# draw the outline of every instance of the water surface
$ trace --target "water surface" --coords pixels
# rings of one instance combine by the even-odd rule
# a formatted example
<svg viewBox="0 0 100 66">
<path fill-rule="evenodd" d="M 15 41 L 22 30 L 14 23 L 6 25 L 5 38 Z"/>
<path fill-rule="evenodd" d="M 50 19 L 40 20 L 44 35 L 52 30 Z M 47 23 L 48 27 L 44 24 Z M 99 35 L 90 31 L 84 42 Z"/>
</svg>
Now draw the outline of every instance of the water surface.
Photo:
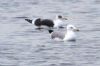
<svg viewBox="0 0 100 66">
<path fill-rule="evenodd" d="M 0 1 L 0 66 L 100 66 L 100 23 L 100 1 L 98 0 L 2 0 L 4 1 Z M 50 39 L 50 36 L 47 30 L 40 30 L 42 31 L 35 30 L 35 26 L 26 22 L 24 19 L 25 17 L 34 18 L 42 17 L 43 18 L 49 18 L 53 19 L 57 14 L 60 14 L 68 17 L 68 21 L 66 21 L 66 24 L 73 24 L 79 28 L 80 30 L 81 31 L 77 33 L 77 41 L 75 42 L 57 42 Z M 23 17 L 21 18 L 15 18 L 17 17 Z"/>
</svg>

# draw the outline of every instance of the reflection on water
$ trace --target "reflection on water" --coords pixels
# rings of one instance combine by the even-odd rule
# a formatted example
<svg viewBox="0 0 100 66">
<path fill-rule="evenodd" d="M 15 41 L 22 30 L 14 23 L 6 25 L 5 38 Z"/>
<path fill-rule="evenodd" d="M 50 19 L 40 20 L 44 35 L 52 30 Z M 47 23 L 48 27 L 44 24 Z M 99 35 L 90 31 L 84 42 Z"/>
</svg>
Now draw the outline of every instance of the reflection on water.
<svg viewBox="0 0 100 66">
<path fill-rule="evenodd" d="M 100 22 L 99 24 L 100 18 L 100 1 L 98 0 L 55 0 L 31 0 L 3 0 L 5 1 L 0 1 L 0 66 L 100 66 L 100 62 L 99 64 L 100 58 L 100 40 Z M 68 19 L 66 22 L 66 24 L 73 24 L 80 28 L 80 32 L 78 32 L 77 41 L 75 42 L 57 42 L 50 39 L 50 36 L 47 30 L 43 30 L 39 31 L 40 30 L 35 30 L 35 26 L 26 22 L 24 19 L 25 18 L 35 18 L 40 17 L 45 18 L 49 18 L 53 19 L 57 14 L 61 14 L 68 17 Z"/>
</svg>

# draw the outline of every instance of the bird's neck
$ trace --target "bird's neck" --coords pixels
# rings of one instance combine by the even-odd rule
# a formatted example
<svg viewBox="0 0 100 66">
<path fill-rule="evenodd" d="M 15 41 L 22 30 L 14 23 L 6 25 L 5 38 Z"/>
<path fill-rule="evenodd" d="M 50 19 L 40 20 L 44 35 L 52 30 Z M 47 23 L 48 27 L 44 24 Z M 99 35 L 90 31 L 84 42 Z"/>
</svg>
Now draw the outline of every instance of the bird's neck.
<svg viewBox="0 0 100 66">
<path fill-rule="evenodd" d="M 66 35 L 74 35 L 75 34 L 74 31 L 70 30 L 67 30 Z"/>
<path fill-rule="evenodd" d="M 55 19 L 56 23 L 61 23 L 62 21 L 63 20 L 57 18 Z"/>
<path fill-rule="evenodd" d="M 65 34 L 65 38 L 63 39 L 64 41 L 67 40 L 71 40 L 75 39 L 75 33 L 71 30 L 67 30 L 67 32 Z"/>
</svg>

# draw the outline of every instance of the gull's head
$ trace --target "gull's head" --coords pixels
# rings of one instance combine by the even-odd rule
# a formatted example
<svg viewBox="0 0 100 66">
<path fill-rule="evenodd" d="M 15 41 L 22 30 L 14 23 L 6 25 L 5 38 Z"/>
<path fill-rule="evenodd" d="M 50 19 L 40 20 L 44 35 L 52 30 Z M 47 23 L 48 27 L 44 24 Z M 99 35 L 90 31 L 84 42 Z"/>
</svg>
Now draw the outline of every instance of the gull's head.
<svg viewBox="0 0 100 66">
<path fill-rule="evenodd" d="M 61 15 L 57 15 L 56 18 L 56 19 L 67 20 L 69 20 L 67 18 Z"/>
<path fill-rule="evenodd" d="M 80 30 L 73 25 L 67 25 L 67 30 L 70 30 L 75 32 Z"/>
</svg>

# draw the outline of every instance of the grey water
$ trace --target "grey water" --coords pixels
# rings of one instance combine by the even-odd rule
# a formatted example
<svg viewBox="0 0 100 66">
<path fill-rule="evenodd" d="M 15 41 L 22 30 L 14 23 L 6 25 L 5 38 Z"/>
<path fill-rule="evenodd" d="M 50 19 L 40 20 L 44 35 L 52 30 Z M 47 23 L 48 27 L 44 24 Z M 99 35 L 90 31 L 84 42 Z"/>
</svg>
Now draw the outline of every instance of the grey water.
<svg viewBox="0 0 100 66">
<path fill-rule="evenodd" d="M 0 0 L 0 66 L 100 66 L 100 0 Z M 51 39 L 50 40 L 50 36 L 47 30 L 42 30 L 40 31 L 35 29 L 35 26 L 32 24 L 30 24 L 23 19 L 26 18 L 31 18 L 31 19 L 40 17 L 43 18 L 49 18 L 54 19 L 55 17 L 55 15 L 59 15 L 60 14 L 65 16 L 69 19 L 64 23 L 69 24 L 73 24 L 80 29 L 80 32 L 77 32 L 77 38 L 76 42 L 58 42 Z M 63 31 L 63 30 L 64 29 L 60 30 Z"/>
</svg>

